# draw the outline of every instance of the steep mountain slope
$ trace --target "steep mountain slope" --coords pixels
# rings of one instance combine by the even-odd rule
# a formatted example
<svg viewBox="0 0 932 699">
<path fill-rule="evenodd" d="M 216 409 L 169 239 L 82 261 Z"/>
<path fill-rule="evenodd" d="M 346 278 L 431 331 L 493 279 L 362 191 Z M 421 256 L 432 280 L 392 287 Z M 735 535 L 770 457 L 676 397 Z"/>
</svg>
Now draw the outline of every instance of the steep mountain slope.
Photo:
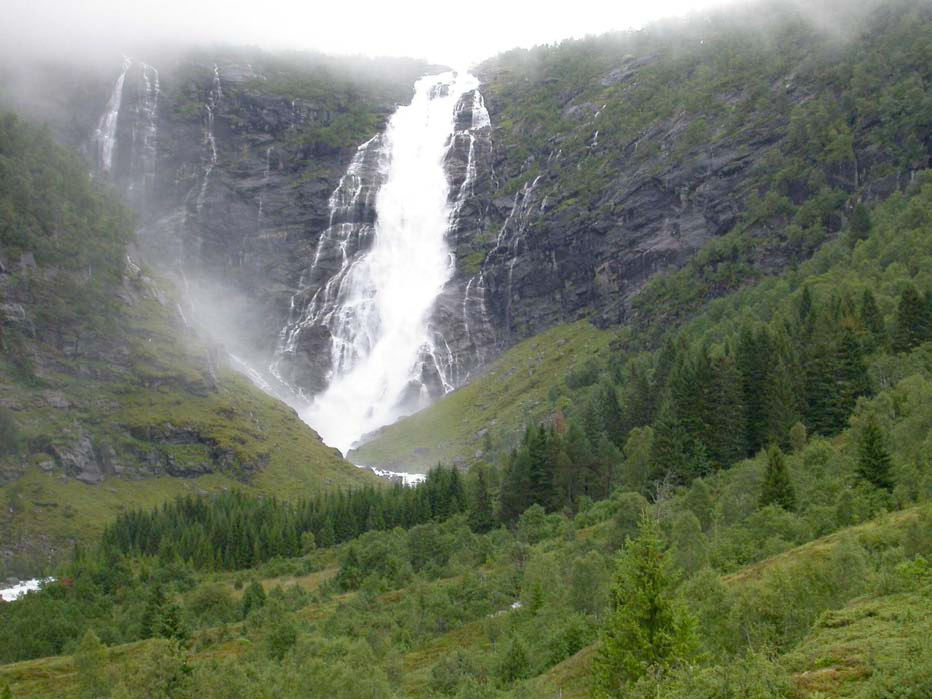
<svg viewBox="0 0 932 699">
<path fill-rule="evenodd" d="M 109 518 L 129 505 L 157 502 L 173 494 L 242 484 L 261 492 L 291 496 L 367 482 L 367 476 L 344 461 L 299 420 L 291 409 L 268 397 L 226 365 L 226 354 L 189 323 L 174 289 L 136 265 L 130 214 L 90 180 L 81 161 L 53 144 L 48 132 L 29 126 L 9 113 L 0 117 L 0 202 L 4 214 L 0 237 L 0 479 L 5 506 L 0 517 L 1 565 L 8 571 L 20 557 L 27 562 L 59 557 L 71 539 L 92 537 Z"/>
<path fill-rule="evenodd" d="M 381 130 L 395 106 L 410 99 L 415 78 L 431 68 L 422 62 L 404 59 L 337 58 L 301 53 L 270 54 L 255 49 L 153 50 L 150 46 L 135 57 L 94 68 L 9 56 L 0 72 L 0 95 L 18 111 L 49 125 L 59 140 L 83 152 L 99 179 L 110 182 L 138 215 L 140 250 L 164 274 L 176 276 L 192 316 L 200 309 L 199 322 L 262 370 L 268 365 L 289 314 L 291 300 L 314 253 L 318 236 L 329 224 L 328 200 L 359 146 Z M 305 358 L 316 367 L 316 351 L 308 351 Z"/>
<path fill-rule="evenodd" d="M 901 0 L 892 3 L 828 4 L 820 20 L 793 3 L 758 3 L 647 27 L 643 30 L 506 53 L 479 66 L 491 118 L 495 182 L 481 230 L 461 245 L 461 259 L 476 259 L 488 289 L 489 313 L 501 335 L 520 338 L 558 322 L 589 315 L 607 324 L 634 318 L 664 319 L 671 313 L 683 314 L 754 279 L 804 260 L 825 240 L 833 238 L 859 202 L 874 202 L 903 187 L 917 170 L 928 166 L 932 147 L 929 98 L 932 7 L 925 1 Z M 681 267 L 702 248 L 707 248 L 690 270 L 688 298 L 667 299 L 657 293 L 637 296 L 656 272 Z"/>
<path fill-rule="evenodd" d="M 930 158 L 930 6 L 925 0 L 830 4 L 811 14 L 793 2 L 762 2 L 629 32 L 506 53 L 477 67 L 481 86 L 460 99 L 446 160 L 452 210 L 448 229 L 452 274 L 430 315 L 435 347 L 421 374 L 433 398 L 473 379 L 483 365 L 516 342 L 559 324 L 590 317 L 598 326 L 633 321 L 645 340 L 654 341 L 669 323 L 692 315 L 709 300 L 803 261 L 853 219 L 859 204 L 871 205 L 904 188 Z M 327 327 L 304 322 L 309 310 L 339 282 L 339 272 L 371 245 L 372 201 L 385 169 L 373 140 L 394 108 L 408 100 L 416 76 L 439 69 L 413 61 L 380 62 L 220 49 L 156 54 L 112 66 L 106 77 L 78 67 L 34 66 L 28 92 L 7 69 L 6 96 L 48 119 L 62 139 L 83 149 L 101 177 L 110 179 L 141 216 L 140 246 L 163 273 L 177 276 L 187 313 L 259 371 L 278 389 L 312 395 L 326 386 L 336 346 Z M 683 274 L 654 281 L 658 274 L 681 269 Z"/>
<path fill-rule="evenodd" d="M 866 236 L 867 211 L 916 180 L 932 155 L 928 51 L 932 41 L 932 6 L 906 0 L 844 15 L 838 7 L 832 33 L 787 5 L 754 5 L 755 19 L 736 11 L 709 17 L 707 22 L 659 25 L 635 34 L 603 37 L 504 55 L 483 65 L 484 91 L 492 119 L 492 161 L 500 189 L 489 192 L 479 234 L 462 239 L 460 261 L 470 260 L 488 295 L 487 317 L 503 343 L 583 315 L 600 324 L 620 324 L 625 358 L 616 360 L 616 372 L 638 351 L 655 348 L 671 330 L 717 299 L 801 263 L 842 233 L 853 239 Z M 462 443 L 461 459 L 474 460 L 482 442 L 476 436 L 496 420 L 495 410 L 478 417 L 477 405 L 452 396 L 416 418 L 400 422 L 357 451 L 360 459 L 389 454 L 395 462 L 419 464 L 414 445 L 424 447 L 420 425 L 442 423 L 463 426 L 455 439 L 444 429 L 441 441 Z M 470 389 L 479 395 L 497 389 L 486 377 Z M 553 392 L 566 392 L 560 375 L 553 378 Z"/>
</svg>

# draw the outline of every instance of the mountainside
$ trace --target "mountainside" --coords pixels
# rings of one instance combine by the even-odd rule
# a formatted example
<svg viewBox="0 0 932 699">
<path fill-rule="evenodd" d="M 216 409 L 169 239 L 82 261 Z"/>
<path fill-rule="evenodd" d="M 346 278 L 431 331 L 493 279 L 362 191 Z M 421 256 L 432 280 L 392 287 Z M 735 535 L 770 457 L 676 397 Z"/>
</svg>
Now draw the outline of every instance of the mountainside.
<svg viewBox="0 0 932 699">
<path fill-rule="evenodd" d="M 0 116 L 0 207 L 3 211 L 0 246 L 0 483 L 5 505 L 0 520 L 0 568 L 34 568 L 38 560 L 60 558 L 73 538 L 90 538 L 116 513 L 133 504 L 154 503 L 176 494 L 240 485 L 283 496 L 317 492 L 370 481 L 320 440 L 289 408 L 267 396 L 227 366 L 227 355 L 189 322 L 173 288 L 137 264 L 130 213 L 89 179 L 81 160 L 54 145 L 48 132 L 30 126 L 10 113 Z"/>
<path fill-rule="evenodd" d="M 446 161 L 452 211 L 446 235 L 454 270 L 430 314 L 431 348 L 422 358 L 421 382 L 434 399 L 469 381 L 483 365 L 516 342 L 558 324 L 588 317 L 600 325 L 634 321 L 647 331 L 692 314 L 707 301 L 805 260 L 850 221 L 859 203 L 870 205 L 905 187 L 930 158 L 930 7 L 921 0 L 825 6 L 817 16 L 789 3 L 763 3 L 622 33 L 503 54 L 478 66 L 480 86 L 459 101 Z M 178 275 L 194 314 L 281 393 L 313 396 L 327 385 L 337 349 L 324 300 L 339 295 L 347 268 L 370 248 L 375 194 L 384 180 L 386 166 L 380 144 L 388 114 L 409 99 L 416 76 L 440 69 L 415 62 L 370 62 L 217 50 L 130 60 L 109 81 L 59 67 L 45 67 L 55 98 L 31 99 L 67 141 L 83 148 L 102 176 L 110 177 L 142 216 L 141 247 L 165 271 Z M 651 282 L 658 274 L 682 268 L 684 282 Z"/>
<path fill-rule="evenodd" d="M 908 0 L 859 6 L 827 5 L 821 21 L 793 4 L 759 3 L 650 26 L 641 31 L 565 42 L 558 46 L 506 53 L 479 66 L 492 123 L 493 165 L 498 189 L 491 193 L 489 214 L 472 246 L 486 256 L 479 267 L 489 289 L 489 310 L 495 326 L 512 337 L 524 337 L 550 325 L 587 315 L 606 323 L 666 315 L 665 299 L 655 294 L 637 297 L 656 272 L 678 268 L 706 248 L 689 275 L 692 305 L 676 299 L 682 313 L 764 275 L 798 263 L 840 230 L 859 202 L 871 203 L 901 189 L 932 155 L 930 111 L 930 4 Z"/>
<path fill-rule="evenodd" d="M 187 311 L 222 341 L 265 371 L 289 315 L 289 304 L 314 253 L 317 238 L 329 222 L 328 201 L 358 145 L 379 131 L 396 105 L 409 100 L 414 79 L 430 67 L 421 62 L 402 59 L 337 59 L 311 54 L 267 54 L 257 50 L 154 51 L 146 60 L 126 58 L 108 71 L 65 66 L 50 61 L 22 67 L 13 61 L 2 74 L 7 101 L 27 115 L 49 124 L 60 141 L 82 151 L 100 180 L 109 181 L 138 214 L 140 253 L 181 286 Z"/>
</svg>

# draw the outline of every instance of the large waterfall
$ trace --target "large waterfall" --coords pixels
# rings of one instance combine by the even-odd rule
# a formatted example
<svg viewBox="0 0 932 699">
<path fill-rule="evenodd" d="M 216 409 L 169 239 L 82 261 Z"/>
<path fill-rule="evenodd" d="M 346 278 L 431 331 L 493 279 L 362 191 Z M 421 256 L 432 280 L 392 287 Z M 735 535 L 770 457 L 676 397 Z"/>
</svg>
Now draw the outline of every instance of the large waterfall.
<svg viewBox="0 0 932 699">
<path fill-rule="evenodd" d="M 330 374 L 326 389 L 315 397 L 302 416 L 330 444 L 345 452 L 363 435 L 423 405 L 428 400 L 427 373 L 438 375 L 445 391 L 451 388 L 443 374 L 443 362 L 438 359 L 437 334 L 429 325 L 436 300 L 455 270 L 446 236 L 457 209 L 444 163 L 454 138 L 456 105 L 464 94 L 479 87 L 477 79 L 467 74 L 448 73 L 419 79 L 411 105 L 400 107 L 389 120 L 385 133 L 362 146 L 331 200 L 331 224 L 321 236 L 309 274 L 315 276 L 320 258 L 332 245 L 339 249 L 339 267 L 327 280 L 318 280 L 315 294 L 303 311 L 294 310 L 290 324 L 283 330 L 280 352 L 293 351 L 297 336 L 310 326 L 325 327 L 330 337 Z M 374 190 L 375 228 L 367 225 L 366 214 Z M 376 156 L 377 172 L 363 178 L 360 170 Z"/>
</svg>

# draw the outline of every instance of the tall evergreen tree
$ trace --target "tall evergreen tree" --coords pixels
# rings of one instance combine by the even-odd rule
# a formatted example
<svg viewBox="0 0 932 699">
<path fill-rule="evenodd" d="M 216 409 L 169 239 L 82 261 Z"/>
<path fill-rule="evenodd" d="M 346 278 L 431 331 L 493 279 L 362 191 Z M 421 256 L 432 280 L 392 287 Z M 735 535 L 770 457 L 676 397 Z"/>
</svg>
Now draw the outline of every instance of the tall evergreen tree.
<svg viewBox="0 0 932 699">
<path fill-rule="evenodd" d="M 106 649 L 92 629 L 87 629 L 74 655 L 74 662 L 78 675 L 78 696 L 82 699 L 97 699 L 110 696 L 110 686 L 106 666 Z"/>
<path fill-rule="evenodd" d="M 739 336 L 736 349 L 736 363 L 741 379 L 742 402 L 745 410 L 744 445 L 744 455 L 754 454 L 766 444 L 768 436 L 768 414 L 766 402 L 770 383 L 770 371 L 773 360 L 773 349 L 769 333 L 765 328 L 756 333 L 749 327 L 745 325 Z"/>
<path fill-rule="evenodd" d="M 862 203 L 858 203 L 851 214 L 850 227 L 851 236 L 853 241 L 864 240 L 869 236 L 872 228 L 872 221 L 868 210 Z"/>
<path fill-rule="evenodd" d="M 914 285 L 909 285 L 902 293 L 898 304 L 892 342 L 893 352 L 902 352 L 909 351 L 927 338 L 929 333 L 928 331 L 925 305 Z"/>
<path fill-rule="evenodd" d="M 488 468 L 483 463 L 472 469 L 473 478 L 469 501 L 468 520 L 470 528 L 477 533 L 485 533 L 494 527 L 494 513 L 489 483 Z"/>
<path fill-rule="evenodd" d="M 782 450 L 776 445 L 771 445 L 767 452 L 767 462 L 764 481 L 760 497 L 760 506 L 777 505 L 788 511 L 795 511 L 796 503 L 795 491 L 791 482 Z"/>
<path fill-rule="evenodd" d="M 509 458 L 500 493 L 500 519 L 506 523 L 514 521 L 530 504 L 531 478 L 531 457 L 527 447 L 523 444 L 519 449 L 513 452 Z"/>
<path fill-rule="evenodd" d="M 875 415 L 868 415 L 862 427 L 858 447 L 858 458 L 857 471 L 859 476 L 876 487 L 892 491 L 893 485 L 891 470 L 891 458 L 885 443 L 885 435 Z"/>
<path fill-rule="evenodd" d="M 867 343 L 868 349 L 873 350 L 884 345 L 886 338 L 886 331 L 882 314 L 877 304 L 875 296 L 869 288 L 863 291 L 860 312 L 860 319 L 867 334 Z"/>
<path fill-rule="evenodd" d="M 628 540 L 617 563 L 612 593 L 612 610 L 601 633 L 601 643 L 593 664 L 594 695 L 601 698 L 619 698 L 625 696 L 627 686 L 648 673 L 663 671 L 690 657 L 698 646 L 697 621 L 674 592 L 677 579 L 670 556 L 663 544 L 659 524 L 645 512 L 640 519 L 638 538 Z"/>
</svg>

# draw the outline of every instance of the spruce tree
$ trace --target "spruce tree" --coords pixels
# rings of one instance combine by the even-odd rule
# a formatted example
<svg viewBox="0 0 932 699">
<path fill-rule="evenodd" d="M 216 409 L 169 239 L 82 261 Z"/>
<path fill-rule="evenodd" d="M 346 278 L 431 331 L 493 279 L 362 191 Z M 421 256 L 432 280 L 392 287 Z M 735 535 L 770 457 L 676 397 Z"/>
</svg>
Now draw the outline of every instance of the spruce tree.
<svg viewBox="0 0 932 699">
<path fill-rule="evenodd" d="M 770 336 L 766 328 L 755 334 L 747 325 L 740 333 L 736 349 L 736 367 L 740 375 L 742 400 L 745 418 L 744 433 L 744 455 L 753 454 L 760 450 L 766 442 L 768 433 L 767 395 L 773 356 L 773 350 Z"/>
<path fill-rule="evenodd" d="M 858 475 L 876 487 L 892 491 L 893 485 L 891 471 L 891 458 L 885 444 L 885 436 L 876 416 L 870 415 L 866 418 L 862 428 L 858 445 L 858 462 L 857 469 Z"/>
<path fill-rule="evenodd" d="M 795 511 L 796 503 L 795 492 L 788 473 L 783 452 L 777 445 L 771 445 L 767 452 L 767 463 L 760 501 L 760 506 L 777 505 L 788 511 Z"/>
<path fill-rule="evenodd" d="M 593 665 L 594 695 L 601 698 L 623 698 L 629 684 L 650 673 L 663 671 L 690 657 L 698 646 L 697 621 L 674 592 L 677 579 L 670 557 L 663 544 L 659 524 L 645 512 L 641 515 L 638 538 L 628 540 L 617 563 L 612 592 L 612 610 L 601 633 L 601 643 Z"/>
<path fill-rule="evenodd" d="M 161 585 L 157 584 L 151 590 L 142 616 L 141 623 L 140 634 L 141 638 L 150 638 L 158 634 L 158 623 L 162 608 L 165 602 L 165 597 Z"/>
<path fill-rule="evenodd" d="M 870 215 L 867 209 L 862 203 L 858 203 L 852 213 L 850 223 L 851 241 L 865 240 L 869 235 L 872 227 L 872 223 Z"/>
<path fill-rule="evenodd" d="M 860 312 L 860 320 L 868 334 L 867 342 L 868 348 L 872 350 L 882 346 L 885 341 L 886 332 L 883 317 L 877 304 L 875 296 L 870 289 L 865 289 L 862 296 Z"/>
<path fill-rule="evenodd" d="M 922 342 L 928 333 L 925 304 L 914 286 L 910 285 L 902 292 L 897 308 L 895 324 L 892 340 L 892 348 L 894 352 L 903 352 L 908 351 Z"/>
<path fill-rule="evenodd" d="M 710 386 L 711 390 L 705 409 L 706 413 L 703 420 L 706 426 L 705 441 L 709 448 L 710 455 L 713 461 L 727 468 L 742 458 L 745 454 L 746 419 L 741 377 L 733 357 L 727 354 L 711 359 L 712 382 Z"/>
<path fill-rule="evenodd" d="M 473 469 L 474 478 L 472 483 L 468 513 L 468 522 L 471 529 L 478 533 L 484 533 L 492 529 L 494 525 L 494 513 L 488 480 L 487 467 L 480 464 Z"/>
<path fill-rule="evenodd" d="M 88 629 L 84 635 L 74 655 L 74 662 L 78 675 L 78 696 L 84 699 L 96 699 L 110 695 L 110 689 L 106 665 L 106 649 L 92 629 Z"/>
<path fill-rule="evenodd" d="M 528 448 L 523 445 L 517 451 L 512 452 L 502 484 L 500 498 L 500 517 L 503 522 L 508 523 L 514 520 L 530 505 L 531 459 Z"/>
<path fill-rule="evenodd" d="M 266 601 L 266 594 L 261 584 L 257 581 L 253 581 L 244 592 L 241 603 L 241 617 L 245 619 L 251 611 L 263 607 Z"/>
</svg>

